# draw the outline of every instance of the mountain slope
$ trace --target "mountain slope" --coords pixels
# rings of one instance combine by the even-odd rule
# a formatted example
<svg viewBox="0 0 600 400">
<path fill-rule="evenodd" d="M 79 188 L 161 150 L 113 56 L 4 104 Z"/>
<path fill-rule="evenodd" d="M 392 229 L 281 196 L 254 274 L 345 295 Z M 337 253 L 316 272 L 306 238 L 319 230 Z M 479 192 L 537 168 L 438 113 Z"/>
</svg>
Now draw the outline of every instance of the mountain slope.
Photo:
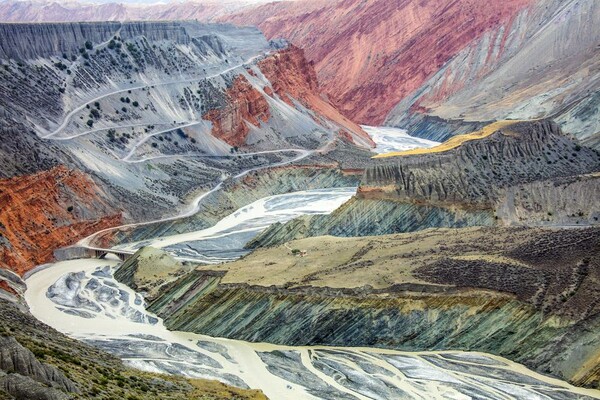
<svg viewBox="0 0 600 400">
<path fill-rule="evenodd" d="M 345 114 L 357 122 L 370 125 L 379 125 L 395 104 L 419 87 L 444 64 L 473 41 L 482 37 L 489 31 L 511 23 L 518 13 L 533 1 L 527 0 L 515 0 L 499 2 L 488 2 L 482 7 L 481 2 L 469 0 L 438 0 L 422 1 L 400 0 L 337 0 L 332 2 L 306 1 L 272 3 L 224 19 L 238 24 L 259 26 L 268 38 L 282 37 L 305 49 L 310 60 L 315 62 L 316 70 L 326 92 Z"/>
<path fill-rule="evenodd" d="M 600 5 L 594 0 L 574 1 L 539 0 L 522 12 L 510 24 L 488 32 L 480 38 L 472 42 L 415 91 L 396 106 L 386 119 L 386 124 L 406 127 L 411 134 L 442 139 L 459 131 L 470 129 L 473 122 L 510 118 L 515 119 L 554 118 L 566 132 L 576 135 L 586 143 L 597 148 L 600 142 L 600 95 L 600 51 L 597 45 L 600 37 L 596 27 L 600 21 Z"/>
<path fill-rule="evenodd" d="M 1 216 L 11 225 L 16 225 L 17 217 L 46 210 L 31 226 L 21 223 L 22 235 L 7 234 L 2 240 L 3 264 L 21 272 L 49 259 L 52 248 L 72 243 L 94 229 L 129 221 L 153 220 L 178 214 L 178 208 L 222 181 L 248 170 L 290 163 L 337 147 L 368 148 L 373 145 L 366 133 L 339 113 L 320 93 L 314 70 L 300 49 L 268 42 L 256 28 L 239 28 L 224 24 L 201 24 L 197 22 L 109 22 L 105 23 L 0 24 L 0 164 L 5 204 Z M 13 201 L 19 182 L 30 182 L 31 192 L 20 201 Z M 62 179 L 72 170 L 81 170 L 74 182 Z M 83 207 L 71 213 L 66 210 L 77 198 Z M 34 243 L 41 234 L 47 241 Z M 86 185 L 88 192 L 77 190 Z"/>
</svg>

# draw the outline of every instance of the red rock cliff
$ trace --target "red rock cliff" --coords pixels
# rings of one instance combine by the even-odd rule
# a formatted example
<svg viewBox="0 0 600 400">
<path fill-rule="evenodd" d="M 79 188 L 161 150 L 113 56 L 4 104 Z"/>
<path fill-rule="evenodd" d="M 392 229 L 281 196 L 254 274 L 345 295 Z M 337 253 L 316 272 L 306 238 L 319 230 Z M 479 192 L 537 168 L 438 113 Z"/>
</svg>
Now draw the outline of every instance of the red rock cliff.
<svg viewBox="0 0 600 400">
<path fill-rule="evenodd" d="M 0 267 L 9 269 L 21 275 L 38 264 L 51 261 L 54 248 L 68 245 L 98 230 L 117 225 L 121 222 L 121 216 L 106 203 L 100 190 L 88 176 L 81 172 L 70 170 L 60 165 L 50 170 L 31 175 L 0 180 Z"/>
<path fill-rule="evenodd" d="M 321 96 L 317 76 L 312 63 L 307 62 L 303 50 L 293 45 L 285 49 L 273 54 L 258 63 L 261 71 L 270 82 L 276 94 L 287 103 L 294 106 L 292 98 L 298 101 L 317 115 L 325 118 L 337 124 L 345 133 L 343 137 L 353 141 L 357 139 L 370 145 L 375 145 L 365 131 L 359 126 L 344 116 L 328 101 Z"/>
<path fill-rule="evenodd" d="M 246 122 L 250 123 L 256 126 L 260 126 L 260 122 L 267 122 L 270 117 L 269 107 L 268 103 L 261 93 L 253 87 L 247 79 L 243 75 L 239 75 L 235 79 L 232 86 L 226 91 L 227 103 L 225 107 L 218 109 L 210 110 L 203 115 L 203 119 L 213 122 L 212 134 L 217 137 L 223 140 L 232 146 L 241 146 L 245 144 L 249 129 Z"/>
<path fill-rule="evenodd" d="M 509 23 L 519 11 L 536 0 L 512 0 L 483 2 L 479 0 L 345 0 L 324 1 L 301 0 L 293 2 L 276 2 L 226 18 L 233 23 L 258 25 L 265 33 L 268 38 L 283 37 L 306 50 L 308 59 L 315 62 L 315 67 L 324 90 L 343 113 L 357 122 L 374 125 L 381 124 L 393 106 L 416 89 L 445 63 L 474 40 L 480 38 L 486 31 Z"/>
</svg>

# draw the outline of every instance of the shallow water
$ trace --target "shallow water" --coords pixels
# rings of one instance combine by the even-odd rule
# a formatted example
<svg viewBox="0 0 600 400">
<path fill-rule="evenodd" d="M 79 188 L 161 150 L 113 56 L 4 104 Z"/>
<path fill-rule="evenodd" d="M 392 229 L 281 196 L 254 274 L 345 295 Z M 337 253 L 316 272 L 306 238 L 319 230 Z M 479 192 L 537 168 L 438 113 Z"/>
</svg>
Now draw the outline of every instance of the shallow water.
<svg viewBox="0 0 600 400">
<path fill-rule="evenodd" d="M 405 130 L 397 128 L 380 126 L 379 127 L 369 126 L 361 126 L 372 138 L 376 145 L 374 151 L 380 154 L 397 151 L 403 151 L 418 148 L 428 148 L 436 146 L 441 143 L 429 140 L 411 136 Z"/>
<path fill-rule="evenodd" d="M 212 227 L 206 229 L 118 246 L 119 249 L 136 250 L 143 246 L 151 246 L 164 249 L 176 256 L 207 263 L 213 263 L 229 261 L 240 257 L 248 252 L 243 246 L 262 231 L 272 224 L 278 222 L 283 223 L 302 215 L 315 214 L 327 214 L 332 212 L 352 197 L 356 192 L 356 187 L 344 187 L 342 188 L 318 189 L 271 196 L 260 199 L 238 210 L 221 220 Z"/>
<path fill-rule="evenodd" d="M 129 365 L 143 370 L 214 379 L 237 386 L 261 389 L 271 399 L 389 399 L 404 398 L 427 399 L 467 399 L 471 398 L 500 399 L 522 398 L 531 399 L 568 399 L 597 397 L 598 392 L 573 387 L 564 382 L 537 374 L 520 365 L 495 356 L 479 353 L 443 352 L 403 352 L 370 348 L 292 347 L 208 337 L 189 333 L 168 331 L 160 319 L 145 310 L 142 297 L 126 286 L 115 281 L 112 274 L 118 260 L 81 259 L 57 263 L 30 276 L 27 280 L 28 289 L 25 297 L 35 317 L 60 331 L 119 356 Z M 354 187 L 303 192 L 265 198 L 237 211 L 209 229 L 150 241 L 152 245 L 174 250 L 191 244 L 200 259 L 214 260 L 234 258 L 248 236 L 257 233 L 274 221 L 284 221 L 301 214 L 331 212 L 354 194 Z M 139 243 L 127 247 L 137 248 Z"/>
</svg>

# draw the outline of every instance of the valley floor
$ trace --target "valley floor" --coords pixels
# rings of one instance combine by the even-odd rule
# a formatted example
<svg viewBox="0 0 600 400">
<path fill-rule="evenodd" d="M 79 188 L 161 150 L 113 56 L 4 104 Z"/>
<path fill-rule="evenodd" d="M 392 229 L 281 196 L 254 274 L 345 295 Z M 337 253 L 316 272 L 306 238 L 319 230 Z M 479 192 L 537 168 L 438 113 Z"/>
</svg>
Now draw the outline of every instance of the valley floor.
<svg viewBox="0 0 600 400">
<path fill-rule="evenodd" d="M 550 398 L 562 399 L 599 397 L 599 392 L 574 387 L 558 380 L 541 375 L 506 359 L 488 354 L 469 352 L 404 352 L 371 348 L 351 348 L 318 346 L 302 347 L 282 346 L 215 338 L 190 333 L 168 331 L 159 318 L 145 311 L 140 295 L 112 279 L 112 270 L 119 262 L 107 260 L 77 260 L 56 264 L 31 276 L 27 281 L 26 298 L 32 312 L 38 319 L 75 338 L 119 356 L 129 365 L 147 371 L 179 374 L 190 377 L 216 379 L 235 386 L 261 389 L 271 399 L 313 399 L 317 398 L 362 399 L 412 398 L 418 399 L 483 397 L 490 399 L 503 399 L 513 395 L 522 398 Z"/>
<path fill-rule="evenodd" d="M 309 346 L 298 347 L 247 342 L 167 330 L 162 320 L 145 309 L 145 302 L 141 295 L 112 278 L 117 261 L 88 259 L 60 262 L 33 274 L 27 280 L 28 287 L 25 297 L 32 313 L 42 321 L 73 337 L 117 355 L 129 365 L 143 370 L 214 379 L 243 388 L 259 388 L 271 399 L 294 398 L 386 399 L 391 398 L 456 398 L 479 397 L 501 400 L 508 397 L 569 399 L 600 397 L 597 391 L 578 388 L 537 373 L 504 358 L 477 352 L 440 351 L 432 352 L 405 352 L 372 348 Z M 482 260 L 481 249 L 466 249 L 461 245 L 482 237 L 483 228 L 466 229 L 448 242 L 448 231 L 436 230 L 415 235 L 368 238 L 312 238 L 269 249 L 259 250 L 237 262 L 203 268 L 199 270 L 226 271 L 222 284 L 248 283 L 264 287 L 305 285 L 333 287 L 342 273 L 345 289 L 368 285 L 375 289 L 403 283 L 419 284 L 425 282 L 415 278 L 412 271 L 431 256 L 426 248 L 437 252 L 441 246 L 449 246 L 466 259 Z M 290 218 L 299 213 L 333 211 L 340 200 L 331 202 L 333 191 L 317 190 L 312 198 L 309 192 L 278 196 L 261 200 L 234 213 L 215 226 L 213 234 L 219 237 L 219 232 L 234 236 L 245 231 L 258 232 L 277 214 Z M 218 257 L 218 249 L 210 244 L 215 236 L 198 232 L 158 240 L 166 245 L 191 241 L 197 249 L 212 249 L 209 253 Z M 395 254 L 409 254 L 407 261 L 413 268 L 396 268 L 405 274 L 398 275 L 386 265 L 386 260 L 402 261 Z M 490 262 L 506 262 L 517 265 L 518 261 L 497 254 Z M 307 251 L 307 257 L 290 256 L 289 246 Z M 226 247 L 221 249 L 223 260 L 232 256 Z M 242 321 L 228 320 L 220 324 L 238 324 Z M 508 230 L 505 239 L 515 241 Z M 343 190 L 338 190 L 339 195 L 348 196 Z M 496 242 L 499 249 L 506 243 Z"/>
</svg>

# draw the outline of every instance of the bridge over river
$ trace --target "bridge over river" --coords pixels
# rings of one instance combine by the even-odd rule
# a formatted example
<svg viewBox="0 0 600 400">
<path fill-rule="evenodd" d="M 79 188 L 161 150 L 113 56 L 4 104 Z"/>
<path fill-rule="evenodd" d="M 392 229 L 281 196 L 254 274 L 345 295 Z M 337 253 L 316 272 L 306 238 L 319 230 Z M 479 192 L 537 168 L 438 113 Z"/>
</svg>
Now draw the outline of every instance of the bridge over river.
<svg viewBox="0 0 600 400">
<path fill-rule="evenodd" d="M 108 255 L 113 255 L 117 257 L 122 261 L 126 260 L 135 253 L 132 251 L 100 248 L 76 245 L 56 249 L 54 252 L 54 256 L 57 261 L 64 261 L 83 258 L 90 258 L 103 259 Z"/>
</svg>

